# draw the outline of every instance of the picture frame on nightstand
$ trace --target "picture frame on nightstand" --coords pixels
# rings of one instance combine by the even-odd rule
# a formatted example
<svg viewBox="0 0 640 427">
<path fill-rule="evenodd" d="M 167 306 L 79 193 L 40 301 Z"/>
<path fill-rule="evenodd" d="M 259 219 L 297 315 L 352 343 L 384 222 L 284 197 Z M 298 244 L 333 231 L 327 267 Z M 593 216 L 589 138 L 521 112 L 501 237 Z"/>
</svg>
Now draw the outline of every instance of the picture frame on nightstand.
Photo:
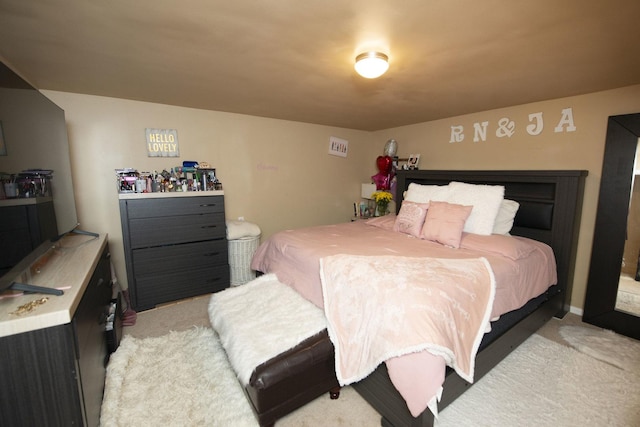
<svg viewBox="0 0 640 427">
<path fill-rule="evenodd" d="M 420 158 L 420 154 L 410 154 L 410 156 L 407 162 L 407 166 L 409 170 L 417 170 Z"/>
</svg>

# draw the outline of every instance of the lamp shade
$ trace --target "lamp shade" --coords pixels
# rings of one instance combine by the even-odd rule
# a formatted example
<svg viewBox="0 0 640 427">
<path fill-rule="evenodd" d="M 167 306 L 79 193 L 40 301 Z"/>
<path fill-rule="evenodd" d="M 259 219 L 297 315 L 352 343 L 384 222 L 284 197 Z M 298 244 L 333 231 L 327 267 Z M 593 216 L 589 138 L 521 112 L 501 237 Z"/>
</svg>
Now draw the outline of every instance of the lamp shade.
<svg viewBox="0 0 640 427">
<path fill-rule="evenodd" d="M 389 66 L 388 61 L 388 56 L 379 52 L 366 52 L 356 56 L 355 69 L 357 73 L 366 78 L 377 78 L 386 72 Z"/>
<path fill-rule="evenodd" d="M 361 198 L 366 199 L 371 199 L 372 194 L 376 191 L 376 186 L 375 184 L 363 183 L 361 186 Z"/>
</svg>

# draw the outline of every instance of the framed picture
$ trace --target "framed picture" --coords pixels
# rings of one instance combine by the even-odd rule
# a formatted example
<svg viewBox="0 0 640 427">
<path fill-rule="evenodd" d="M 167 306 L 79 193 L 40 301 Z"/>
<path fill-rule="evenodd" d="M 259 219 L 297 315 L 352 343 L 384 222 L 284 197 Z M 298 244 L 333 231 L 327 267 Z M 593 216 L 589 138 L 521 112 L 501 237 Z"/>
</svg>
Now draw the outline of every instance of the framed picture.
<svg viewBox="0 0 640 427">
<path fill-rule="evenodd" d="M 7 154 L 6 146 L 4 138 L 2 123 L 0 120 L 0 156 L 6 156 Z"/>
<path fill-rule="evenodd" d="M 411 170 L 418 169 L 419 160 L 420 158 L 420 154 L 410 154 L 407 164 L 408 169 Z"/>
<path fill-rule="evenodd" d="M 348 141 L 340 138 L 334 137 L 330 137 L 328 154 L 341 157 L 347 157 L 348 151 Z"/>
</svg>

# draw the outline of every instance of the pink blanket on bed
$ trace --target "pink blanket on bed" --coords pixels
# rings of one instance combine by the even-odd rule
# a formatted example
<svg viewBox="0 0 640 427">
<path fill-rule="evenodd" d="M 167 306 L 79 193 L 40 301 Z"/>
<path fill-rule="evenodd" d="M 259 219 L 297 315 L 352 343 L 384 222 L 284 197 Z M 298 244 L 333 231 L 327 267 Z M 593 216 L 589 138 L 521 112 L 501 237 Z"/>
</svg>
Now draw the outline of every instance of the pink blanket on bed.
<svg viewBox="0 0 640 427">
<path fill-rule="evenodd" d="M 275 273 L 279 281 L 290 286 L 319 307 L 324 307 L 320 274 L 320 259 L 337 254 L 376 256 L 396 256 L 427 257 L 449 259 L 465 259 L 483 257 L 489 261 L 495 278 L 495 296 L 491 315 L 492 319 L 524 305 L 528 300 L 541 294 L 556 281 L 555 258 L 549 245 L 521 237 L 463 235 L 461 248 L 453 249 L 391 230 L 396 216 L 389 215 L 379 219 L 283 231 L 272 236 L 257 249 L 251 264 L 252 269 L 266 273 Z M 440 390 L 444 379 L 446 366 L 444 358 L 422 351 L 388 359 L 385 363 L 391 380 L 406 402 L 411 413 L 416 417 L 429 406 L 434 411 L 434 398 Z"/>
<path fill-rule="evenodd" d="M 320 275 L 322 280 L 325 314 L 327 318 L 329 335 L 335 347 L 336 375 L 341 385 L 347 385 L 365 378 L 381 363 L 390 358 L 425 350 L 442 357 L 466 381 L 473 382 L 475 358 L 481 339 L 488 324 L 495 291 L 495 281 L 490 267 L 485 258 L 467 259 L 443 259 L 388 256 L 373 257 L 367 256 L 336 255 L 321 259 Z"/>
</svg>

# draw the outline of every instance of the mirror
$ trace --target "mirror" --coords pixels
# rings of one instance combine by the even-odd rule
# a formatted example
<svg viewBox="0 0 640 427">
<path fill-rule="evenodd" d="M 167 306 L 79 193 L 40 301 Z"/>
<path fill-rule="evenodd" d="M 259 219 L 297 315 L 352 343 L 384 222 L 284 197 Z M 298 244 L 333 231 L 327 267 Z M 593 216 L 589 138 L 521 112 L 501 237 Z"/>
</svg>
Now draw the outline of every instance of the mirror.
<svg viewBox="0 0 640 427">
<path fill-rule="evenodd" d="M 621 278 L 633 274 L 633 283 L 628 283 L 634 285 L 636 272 L 640 244 L 634 224 L 638 219 L 634 212 L 636 203 L 640 203 L 640 192 L 636 197 L 632 197 L 634 187 L 640 185 L 635 179 L 635 162 L 640 134 L 640 113 L 609 117 L 607 129 L 603 166 L 594 234 L 592 253 L 583 314 L 583 321 L 640 340 L 640 316 L 627 309 L 621 310 L 618 301 Z M 625 244 L 628 248 L 625 256 Z"/>
<path fill-rule="evenodd" d="M 53 170 L 53 177 L 51 181 L 52 197 L 48 202 L 55 214 L 55 221 L 44 234 L 44 240 L 74 229 L 77 225 L 77 215 L 73 188 L 67 131 L 64 111 L 0 61 L 0 151 L 0 172 L 11 174 L 15 174 L 27 169 L 38 169 Z M 5 261 L 10 257 L 14 258 L 0 273 L 0 277 L 11 266 L 16 264 L 33 250 L 41 242 L 29 241 L 16 232 L 15 214 L 7 214 L 8 210 L 2 210 L 0 228 L 0 244 L 6 252 L 2 252 Z M 16 198 L 0 200 L 0 207 L 4 209 L 18 205 L 23 205 L 34 200 Z M 33 223 L 29 223 L 20 227 L 31 227 Z M 33 219 L 27 218 L 24 223 Z"/>
<path fill-rule="evenodd" d="M 621 268 L 621 272 L 618 286 L 615 309 L 624 312 L 640 317 L 640 158 L 640 143 L 636 147 L 636 151 L 632 182 L 631 187 L 631 194 L 627 224 L 627 231 Z"/>
</svg>

